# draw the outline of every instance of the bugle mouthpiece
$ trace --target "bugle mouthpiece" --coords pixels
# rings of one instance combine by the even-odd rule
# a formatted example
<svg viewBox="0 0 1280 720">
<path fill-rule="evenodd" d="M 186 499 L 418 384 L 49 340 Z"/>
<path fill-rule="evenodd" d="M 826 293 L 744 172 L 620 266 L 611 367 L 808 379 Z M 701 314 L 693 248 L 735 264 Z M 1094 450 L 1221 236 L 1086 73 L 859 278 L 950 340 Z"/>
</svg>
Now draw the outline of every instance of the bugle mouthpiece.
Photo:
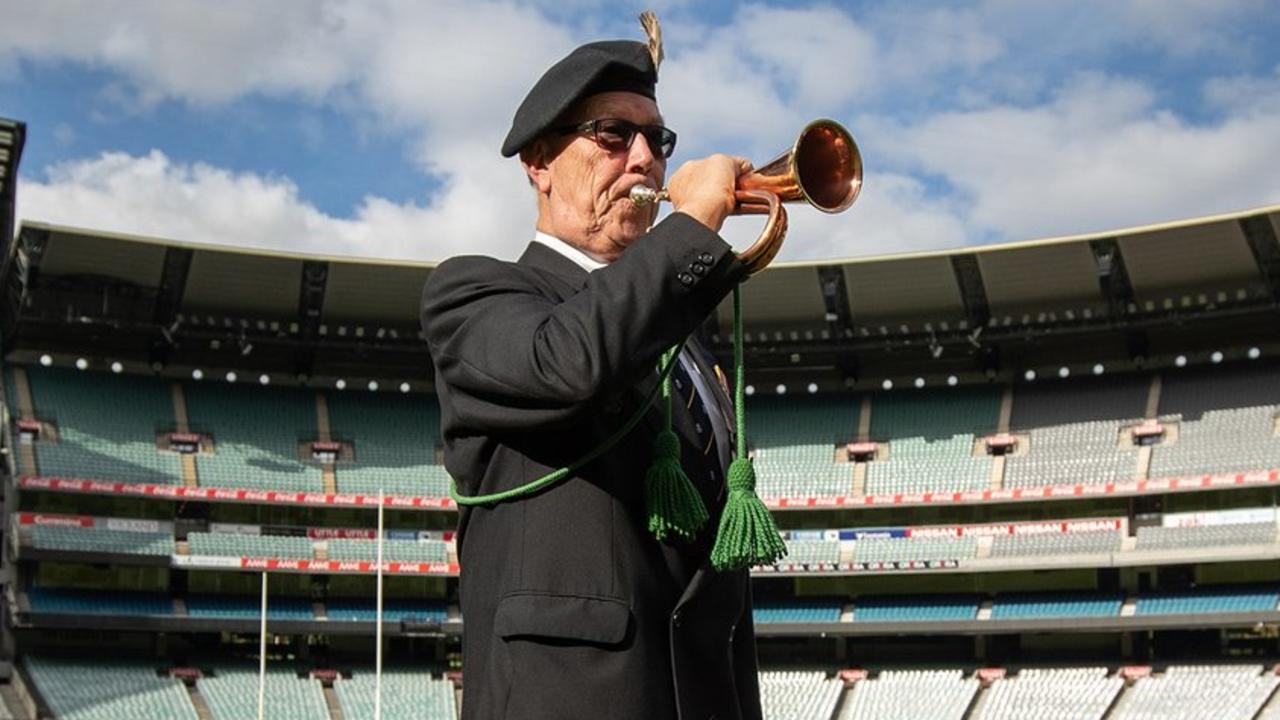
<svg viewBox="0 0 1280 720">
<path fill-rule="evenodd" d="M 643 206 L 669 199 L 666 189 L 656 189 L 642 184 L 638 184 L 629 191 L 629 197 L 636 206 Z"/>
</svg>

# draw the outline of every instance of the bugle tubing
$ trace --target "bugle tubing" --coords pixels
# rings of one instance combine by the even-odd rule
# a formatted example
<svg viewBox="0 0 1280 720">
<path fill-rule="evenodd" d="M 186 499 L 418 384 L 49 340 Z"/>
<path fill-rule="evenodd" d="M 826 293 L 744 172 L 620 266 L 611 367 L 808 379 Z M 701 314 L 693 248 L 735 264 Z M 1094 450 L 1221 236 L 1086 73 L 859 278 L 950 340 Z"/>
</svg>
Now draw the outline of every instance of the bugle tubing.
<svg viewBox="0 0 1280 720">
<path fill-rule="evenodd" d="M 848 130 L 834 120 L 820 119 L 810 123 L 802 130 L 791 148 L 763 166 L 738 178 L 735 190 L 737 206 L 733 214 L 765 214 L 769 216 L 761 233 L 755 242 L 737 256 L 751 275 L 765 268 L 777 255 L 787 232 L 788 220 L 783 203 L 803 201 L 826 213 L 841 213 L 856 200 L 862 185 L 862 159 L 856 143 Z M 643 184 L 631 188 L 629 196 L 638 206 L 667 199 L 667 190 L 656 190 Z"/>
</svg>

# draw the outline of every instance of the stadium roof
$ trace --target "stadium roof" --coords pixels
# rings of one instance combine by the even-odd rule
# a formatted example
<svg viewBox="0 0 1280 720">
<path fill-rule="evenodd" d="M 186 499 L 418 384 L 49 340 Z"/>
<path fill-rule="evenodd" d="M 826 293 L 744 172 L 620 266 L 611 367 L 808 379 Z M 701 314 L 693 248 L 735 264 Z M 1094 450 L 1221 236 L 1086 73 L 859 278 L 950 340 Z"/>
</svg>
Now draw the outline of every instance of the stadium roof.
<svg viewBox="0 0 1280 720">
<path fill-rule="evenodd" d="M 851 327 L 946 322 L 973 324 L 978 319 L 1073 310 L 1104 314 L 1116 299 L 1140 304 L 1205 292 L 1280 296 L 1280 205 L 1234 213 L 1084 235 L 920 253 L 817 262 L 776 263 L 746 284 L 744 298 L 747 322 L 756 330 L 823 330 L 842 317 Z M 321 322 L 411 327 L 417 324 L 417 300 L 421 285 L 436 264 L 307 255 L 172 241 L 25 221 L 21 232 L 42 237 L 43 255 L 37 263 L 45 276 L 95 275 L 157 291 L 166 281 L 166 258 L 173 250 L 191 255 L 180 294 L 183 315 L 207 313 L 293 321 L 298 313 L 306 266 L 322 267 L 327 276 L 319 309 Z M 729 328 L 728 303 L 720 311 L 721 330 Z"/>
<path fill-rule="evenodd" d="M 985 324 L 1008 317 L 1019 320 L 1025 315 L 1108 313 L 1115 303 L 1145 305 L 1202 293 L 1280 297 L 1280 205 L 1239 212 L 1091 234 L 939 251 L 809 263 L 777 263 L 747 284 L 744 296 L 745 321 L 760 330 L 791 332 L 831 330 L 832 317 L 844 318 L 846 327 Z M 728 333 L 731 309 L 723 304 L 719 313 L 720 331 Z"/>
<path fill-rule="evenodd" d="M 842 367 L 841 354 L 916 345 L 965 347 L 1006 339 L 1010 342 L 1067 325 L 1090 332 L 1128 333 L 1131 356 L 1147 341 L 1131 329 L 1137 321 L 1173 322 L 1168 311 L 1272 313 L 1280 304 L 1280 205 L 1233 213 L 1085 235 L 931 252 L 808 263 L 775 263 L 743 286 L 748 349 L 766 364 L 784 368 L 798 345 L 818 365 Z M 101 320 L 154 333 L 157 328 L 246 343 L 312 344 L 321 353 L 338 346 L 414 353 L 405 363 L 423 365 L 417 313 L 420 289 L 436 264 L 306 255 L 158 239 L 24 221 L 4 281 L 23 290 L 24 305 L 5 310 L 22 322 L 43 321 L 46 331 L 32 335 L 47 343 L 71 316 L 88 325 Z M 704 329 L 723 350 L 732 323 L 728 300 Z M 316 360 L 314 352 L 292 362 L 306 374 Z"/>
<path fill-rule="evenodd" d="M 18 168 L 25 142 L 25 125 L 20 122 L 0 117 L 0 249 L 7 253 L 12 237 L 15 219 L 14 214 L 16 179 Z"/>
</svg>

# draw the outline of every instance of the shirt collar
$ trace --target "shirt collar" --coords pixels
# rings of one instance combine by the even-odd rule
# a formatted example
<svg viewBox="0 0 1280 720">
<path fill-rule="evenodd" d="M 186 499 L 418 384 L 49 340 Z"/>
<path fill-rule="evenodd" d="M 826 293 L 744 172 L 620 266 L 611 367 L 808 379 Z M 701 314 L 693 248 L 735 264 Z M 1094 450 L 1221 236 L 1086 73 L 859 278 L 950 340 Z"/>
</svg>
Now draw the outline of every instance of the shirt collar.
<svg viewBox="0 0 1280 720">
<path fill-rule="evenodd" d="M 589 273 L 595 270 L 605 267 L 607 263 L 602 262 L 587 254 L 583 251 L 553 236 L 537 230 L 534 237 L 534 241 L 546 246 L 568 259 Z"/>
</svg>

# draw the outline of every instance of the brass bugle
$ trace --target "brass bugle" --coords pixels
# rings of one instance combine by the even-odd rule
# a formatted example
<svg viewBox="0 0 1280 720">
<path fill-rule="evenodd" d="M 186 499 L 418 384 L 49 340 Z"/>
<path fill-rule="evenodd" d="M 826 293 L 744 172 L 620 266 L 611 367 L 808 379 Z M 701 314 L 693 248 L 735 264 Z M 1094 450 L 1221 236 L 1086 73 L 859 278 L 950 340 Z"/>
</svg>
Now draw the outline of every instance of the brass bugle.
<svg viewBox="0 0 1280 720">
<path fill-rule="evenodd" d="M 808 124 L 801 132 L 791 148 L 763 166 L 738 178 L 735 190 L 737 205 L 733 214 L 769 214 L 759 238 L 738 256 L 751 275 L 765 268 L 778 254 L 787 231 L 787 213 L 782 203 L 803 201 L 826 213 L 841 213 L 855 201 L 861 189 L 863 169 L 861 155 L 851 134 L 838 122 L 821 118 Z M 668 199 L 667 190 L 638 185 L 630 190 L 629 197 L 638 206 Z"/>
</svg>

